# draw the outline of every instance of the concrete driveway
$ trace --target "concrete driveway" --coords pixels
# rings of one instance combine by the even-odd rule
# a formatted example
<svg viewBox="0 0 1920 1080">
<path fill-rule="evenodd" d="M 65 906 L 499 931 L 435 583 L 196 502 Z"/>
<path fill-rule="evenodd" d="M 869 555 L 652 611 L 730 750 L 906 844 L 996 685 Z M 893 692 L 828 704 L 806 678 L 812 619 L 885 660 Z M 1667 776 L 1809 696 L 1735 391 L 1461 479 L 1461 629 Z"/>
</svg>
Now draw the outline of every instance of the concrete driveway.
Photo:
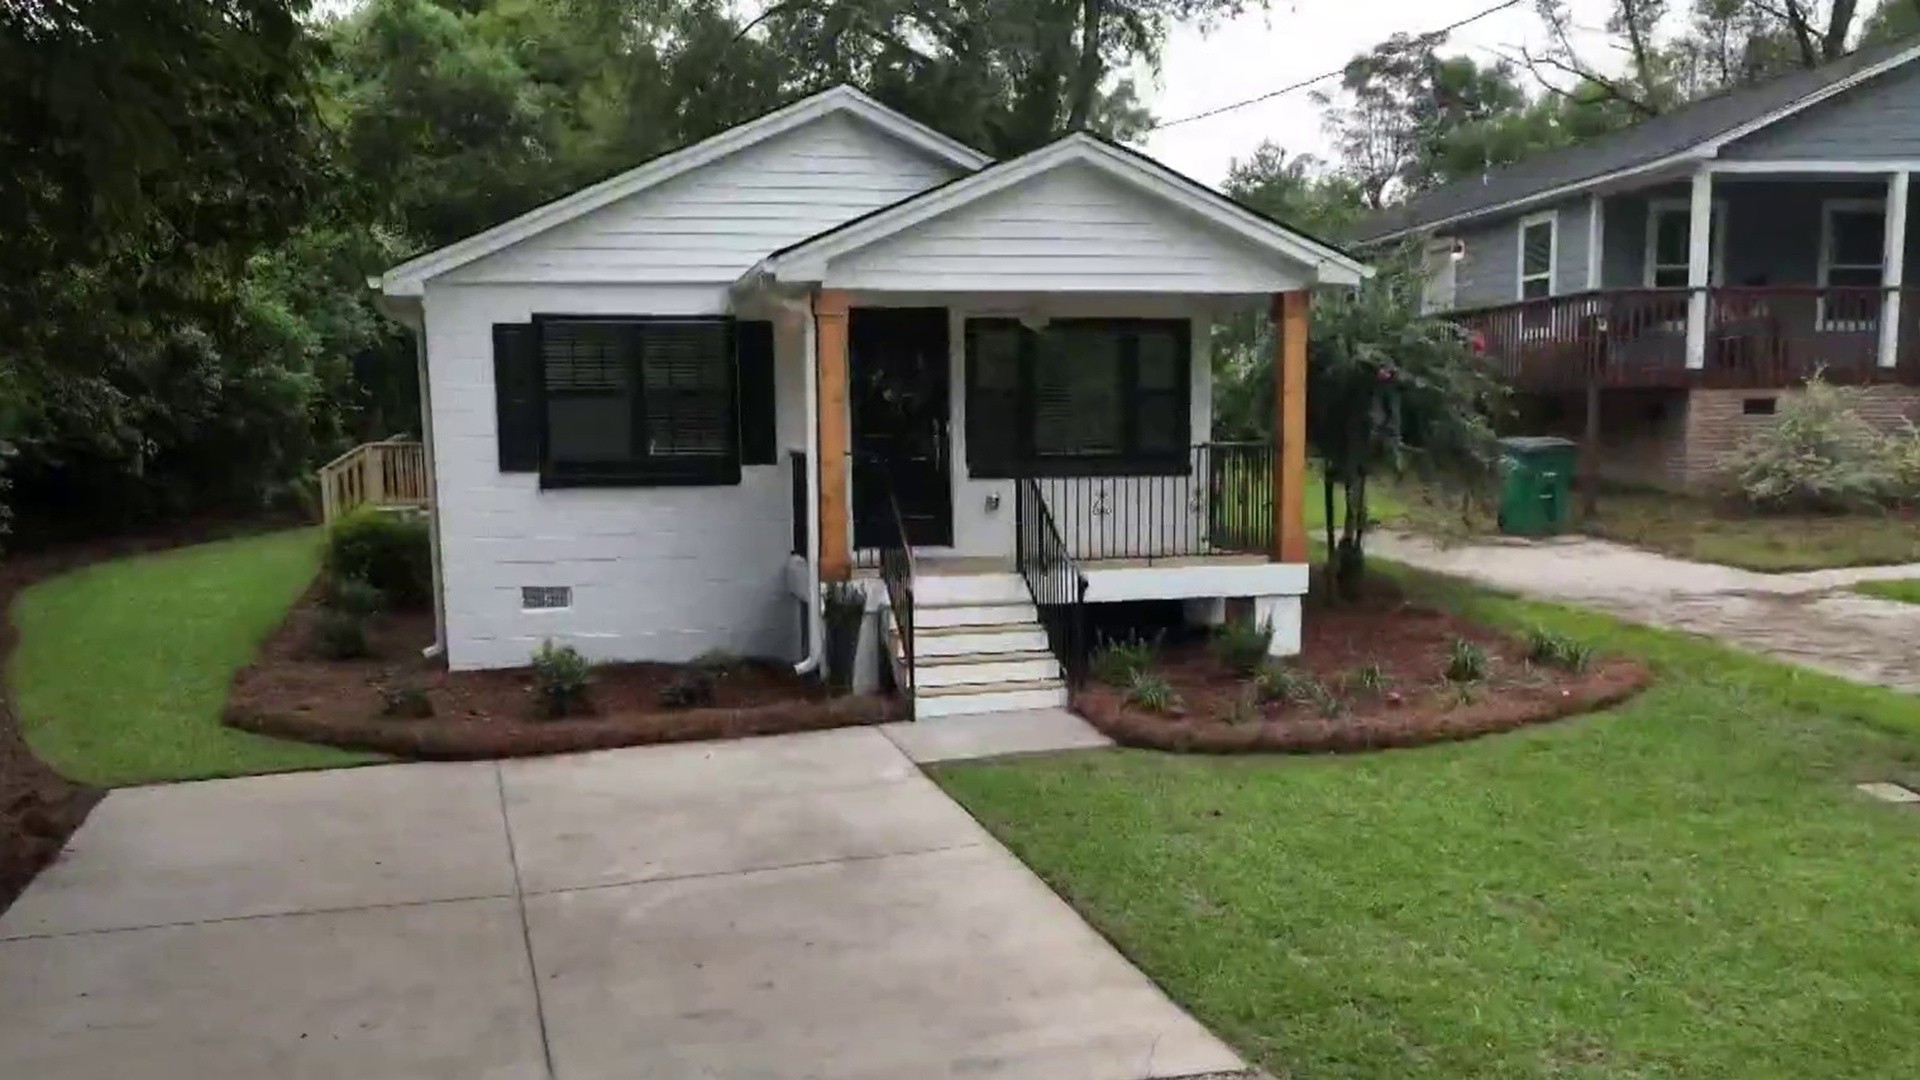
<svg viewBox="0 0 1920 1080">
<path fill-rule="evenodd" d="M 1848 587 L 1860 581 L 1920 578 L 1920 564 L 1770 574 L 1683 560 L 1606 541 L 1573 536 L 1535 541 L 1504 539 L 1447 546 L 1422 537 L 1382 533 L 1370 541 L 1370 549 L 1387 558 L 1524 594 L 1591 606 L 1632 621 L 1706 635 L 1740 647 L 1864 683 L 1920 694 L 1920 606 L 1857 594 Z"/>
<path fill-rule="evenodd" d="M 122 790 L 109 795 L 52 868 L 0 920 L 0 1076 L 60 1080 L 112 1076 L 503 1080 L 525 1078 L 1013 1077 L 1076 1080 L 1194 1076 L 1240 1069 L 1238 1058 L 1180 1010 L 927 779 L 878 730 L 856 729 L 749 741 L 625 750 L 504 764 L 401 765 Z"/>
</svg>

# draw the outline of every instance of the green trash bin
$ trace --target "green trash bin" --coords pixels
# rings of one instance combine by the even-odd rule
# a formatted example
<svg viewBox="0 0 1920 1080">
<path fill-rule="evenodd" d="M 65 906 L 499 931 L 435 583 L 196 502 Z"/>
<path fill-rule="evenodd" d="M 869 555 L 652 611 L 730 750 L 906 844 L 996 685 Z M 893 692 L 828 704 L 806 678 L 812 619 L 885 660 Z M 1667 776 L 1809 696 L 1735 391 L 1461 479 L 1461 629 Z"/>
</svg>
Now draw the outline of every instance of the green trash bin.
<svg viewBox="0 0 1920 1080">
<path fill-rule="evenodd" d="M 1565 530 L 1571 508 L 1571 488 L 1577 462 L 1577 443 L 1557 437 L 1511 437 L 1500 440 L 1502 451 L 1502 485 L 1498 520 L 1501 531 L 1507 535 L 1536 536 L 1556 534 Z"/>
</svg>

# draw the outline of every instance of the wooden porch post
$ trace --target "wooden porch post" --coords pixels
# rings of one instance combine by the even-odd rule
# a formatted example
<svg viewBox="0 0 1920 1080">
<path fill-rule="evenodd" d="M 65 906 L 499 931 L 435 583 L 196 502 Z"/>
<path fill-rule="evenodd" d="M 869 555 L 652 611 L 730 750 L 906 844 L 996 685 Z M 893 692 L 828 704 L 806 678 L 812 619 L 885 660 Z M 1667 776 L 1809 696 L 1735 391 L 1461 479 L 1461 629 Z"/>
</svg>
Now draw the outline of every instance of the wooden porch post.
<svg viewBox="0 0 1920 1080">
<path fill-rule="evenodd" d="M 1311 292 L 1303 289 L 1274 294 L 1271 311 L 1276 337 L 1275 372 L 1275 439 L 1272 562 L 1305 563 L 1309 557 L 1305 519 L 1307 354 Z"/>
<path fill-rule="evenodd" d="M 1909 174 L 1903 170 L 1889 175 L 1885 215 L 1883 247 L 1883 297 L 1880 317 L 1878 363 L 1881 368 L 1894 368 L 1898 361 L 1900 325 L 1908 210 Z"/>
<path fill-rule="evenodd" d="M 850 441 L 848 403 L 848 299 L 844 292 L 821 290 L 814 295 L 813 309 L 816 322 L 817 357 L 818 459 L 814 464 L 819 476 L 817 513 L 821 580 L 844 581 L 851 577 L 852 563 L 848 525 L 848 454 Z"/>
</svg>

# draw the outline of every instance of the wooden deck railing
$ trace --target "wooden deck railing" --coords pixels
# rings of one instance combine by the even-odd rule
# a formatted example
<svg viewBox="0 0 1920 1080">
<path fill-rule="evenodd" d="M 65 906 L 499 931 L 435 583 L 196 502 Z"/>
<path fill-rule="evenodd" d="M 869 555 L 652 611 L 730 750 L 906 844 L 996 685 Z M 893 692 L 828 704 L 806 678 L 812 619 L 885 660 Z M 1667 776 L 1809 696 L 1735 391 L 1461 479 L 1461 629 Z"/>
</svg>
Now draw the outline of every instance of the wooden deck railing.
<svg viewBox="0 0 1920 1080">
<path fill-rule="evenodd" d="M 330 522 L 360 506 L 368 504 L 383 507 L 423 507 L 429 504 L 429 489 L 424 446 L 418 441 L 391 439 L 359 445 L 322 466 L 318 475 L 321 492 L 323 521 Z"/>
<path fill-rule="evenodd" d="M 1901 290 L 1900 330 L 1894 368 L 1879 365 L 1879 323 L 1888 290 L 1866 287 L 1769 286 L 1708 288 L 1706 348 L 1701 368 L 1685 366 L 1689 289 L 1621 289 L 1584 292 L 1449 314 L 1495 362 L 1498 372 L 1521 390 L 1572 390 L 1594 381 L 1608 387 L 1683 387 L 1769 388 L 1793 385 L 1822 370 L 1835 382 L 1920 382 L 1920 290 Z"/>
</svg>

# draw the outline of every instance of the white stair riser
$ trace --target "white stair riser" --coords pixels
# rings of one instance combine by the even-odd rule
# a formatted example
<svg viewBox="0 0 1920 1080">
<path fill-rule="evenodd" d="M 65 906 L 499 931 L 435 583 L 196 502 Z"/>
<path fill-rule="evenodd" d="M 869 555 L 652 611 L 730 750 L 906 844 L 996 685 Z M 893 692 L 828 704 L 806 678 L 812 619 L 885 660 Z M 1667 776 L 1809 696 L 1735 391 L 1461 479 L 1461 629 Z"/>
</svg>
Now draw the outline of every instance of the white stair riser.
<svg viewBox="0 0 1920 1080">
<path fill-rule="evenodd" d="M 1049 647 L 1044 631 L 1030 627 L 1025 629 L 1016 629 L 947 634 L 919 634 L 915 635 L 914 650 L 916 658 L 935 657 L 958 657 L 1015 652 L 1047 651 Z"/>
<path fill-rule="evenodd" d="M 917 699 L 914 706 L 916 718 L 923 719 L 934 717 L 1057 707 L 1064 707 L 1068 700 L 1067 690 L 1063 686 L 1052 689 L 1033 689 L 969 695 L 945 695 L 938 697 Z"/>
<path fill-rule="evenodd" d="M 915 611 L 916 626 L 920 628 L 970 625 L 990 625 L 1032 623 L 1037 621 L 1037 610 L 1031 603 L 1013 604 L 947 606 L 918 606 Z"/>
<path fill-rule="evenodd" d="M 916 686 L 925 689 L 973 684 L 986 684 L 1058 679 L 1061 674 L 1059 664 L 1049 657 L 1044 659 L 1034 659 L 1003 662 L 982 662 L 930 664 L 923 659 L 916 666 L 914 675 Z"/>
<path fill-rule="evenodd" d="M 930 606 L 983 605 L 1032 603 L 1032 597 L 1022 578 L 1015 574 L 917 575 L 914 582 L 916 604 Z"/>
</svg>

